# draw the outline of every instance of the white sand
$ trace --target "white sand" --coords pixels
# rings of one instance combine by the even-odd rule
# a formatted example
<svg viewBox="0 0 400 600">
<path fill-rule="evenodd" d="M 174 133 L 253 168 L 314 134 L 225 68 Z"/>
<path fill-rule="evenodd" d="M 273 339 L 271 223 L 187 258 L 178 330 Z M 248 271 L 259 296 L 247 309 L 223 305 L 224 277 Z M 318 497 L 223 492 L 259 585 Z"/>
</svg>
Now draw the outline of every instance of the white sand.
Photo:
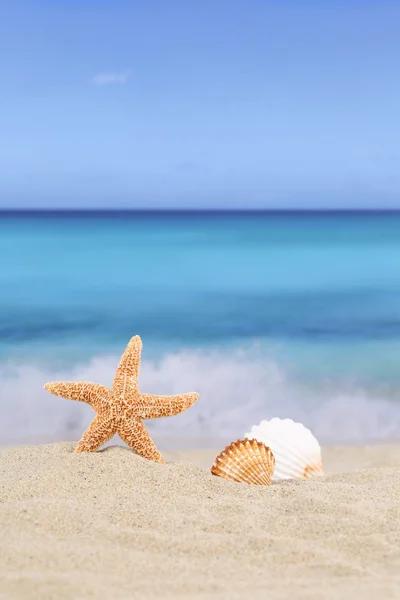
<svg viewBox="0 0 400 600">
<path fill-rule="evenodd" d="M 326 449 L 323 454 L 328 477 L 301 482 L 287 482 L 269 487 L 248 486 L 230 482 L 211 476 L 208 470 L 217 452 L 199 451 L 170 453 L 166 458 L 178 462 L 162 465 L 151 463 L 120 447 L 112 447 L 94 454 L 73 454 L 73 443 L 67 443 L 5 449 L 0 452 L 0 599 L 70 600 L 169 599 L 294 599 L 387 600 L 400 598 L 400 446 L 346 447 Z"/>
</svg>

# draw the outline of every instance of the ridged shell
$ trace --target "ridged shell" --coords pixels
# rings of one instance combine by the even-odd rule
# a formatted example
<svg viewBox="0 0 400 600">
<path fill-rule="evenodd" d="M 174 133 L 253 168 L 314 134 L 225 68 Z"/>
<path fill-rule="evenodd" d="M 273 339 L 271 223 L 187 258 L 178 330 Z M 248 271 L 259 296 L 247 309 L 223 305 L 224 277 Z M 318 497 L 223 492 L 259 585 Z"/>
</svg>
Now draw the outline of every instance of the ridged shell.
<svg viewBox="0 0 400 600">
<path fill-rule="evenodd" d="M 263 444 L 254 439 L 253 440 L 243 439 L 232 443 L 223 450 L 217 457 L 214 464 L 211 469 L 211 474 L 238 482 L 259 485 L 270 485 L 275 465 L 275 459 L 270 449 Z"/>
<path fill-rule="evenodd" d="M 321 449 L 317 439 L 305 426 L 290 419 L 274 418 L 268 421 L 264 420 L 257 426 L 253 426 L 250 432 L 244 435 L 249 439 L 255 439 L 271 448 L 276 460 L 276 465 L 272 478 L 272 482 L 287 479 L 304 479 L 318 475 L 323 475 Z"/>
</svg>

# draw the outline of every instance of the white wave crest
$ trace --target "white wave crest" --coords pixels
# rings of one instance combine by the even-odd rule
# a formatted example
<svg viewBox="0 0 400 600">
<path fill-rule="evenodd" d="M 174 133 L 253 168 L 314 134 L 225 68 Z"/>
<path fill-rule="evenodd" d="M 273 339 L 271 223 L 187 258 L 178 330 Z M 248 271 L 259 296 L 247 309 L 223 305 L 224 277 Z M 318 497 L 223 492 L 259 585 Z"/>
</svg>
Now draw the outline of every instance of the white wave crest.
<svg viewBox="0 0 400 600">
<path fill-rule="evenodd" d="M 193 391 L 199 392 L 200 398 L 194 407 L 176 417 L 151 421 L 147 424 L 153 434 L 165 436 L 241 437 L 254 424 L 274 416 L 289 417 L 300 421 L 310 428 L 323 443 L 350 442 L 356 443 L 400 437 L 400 403 L 376 392 L 335 385 L 318 387 L 301 383 L 289 377 L 275 361 L 241 351 L 231 352 L 217 352 L 184 351 L 180 353 L 166 354 L 156 361 L 143 360 L 141 365 L 140 384 L 142 390 L 165 395 Z M 48 370 L 27 364 L 20 365 L 6 364 L 0 365 L 0 444 L 29 439 L 77 439 L 92 419 L 93 413 L 89 406 L 52 396 L 43 389 L 44 382 L 56 380 L 85 380 L 111 385 L 119 357 L 96 357 L 91 362 L 60 371 Z"/>
</svg>

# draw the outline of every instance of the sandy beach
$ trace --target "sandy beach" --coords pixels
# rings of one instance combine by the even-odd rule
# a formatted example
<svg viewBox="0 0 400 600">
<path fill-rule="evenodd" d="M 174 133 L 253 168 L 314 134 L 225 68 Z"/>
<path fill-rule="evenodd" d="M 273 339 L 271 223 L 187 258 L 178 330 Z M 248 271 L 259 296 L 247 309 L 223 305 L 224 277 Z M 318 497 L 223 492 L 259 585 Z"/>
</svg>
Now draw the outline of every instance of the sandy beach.
<svg viewBox="0 0 400 600">
<path fill-rule="evenodd" d="M 394 599 L 400 596 L 400 445 L 325 448 L 323 454 L 327 477 L 301 482 L 292 481 L 265 487 L 236 484 L 211 476 L 209 469 L 218 450 L 174 452 L 166 453 L 167 465 L 150 463 L 125 448 L 114 446 L 93 454 L 73 454 L 74 443 L 65 442 L 45 445 L 8 448 L 0 450 L 0 529 L 2 533 L 0 559 L 1 599 L 152 599 L 298 599 Z"/>
</svg>

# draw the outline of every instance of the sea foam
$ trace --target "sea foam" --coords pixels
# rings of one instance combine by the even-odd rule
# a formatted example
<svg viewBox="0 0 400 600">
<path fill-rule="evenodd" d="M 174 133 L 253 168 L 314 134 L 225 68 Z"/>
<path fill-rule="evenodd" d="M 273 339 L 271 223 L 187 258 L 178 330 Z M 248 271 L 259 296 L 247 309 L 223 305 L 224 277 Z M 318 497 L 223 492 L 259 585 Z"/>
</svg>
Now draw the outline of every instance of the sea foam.
<svg viewBox="0 0 400 600">
<path fill-rule="evenodd" d="M 194 391 L 199 392 L 200 398 L 194 407 L 178 416 L 148 422 L 149 430 L 163 436 L 192 436 L 233 438 L 243 436 L 244 432 L 261 420 L 277 416 L 302 421 L 324 443 L 357 443 L 400 438 L 400 398 L 378 389 L 365 389 L 336 381 L 309 384 L 296 378 L 275 360 L 242 351 L 188 350 L 175 353 L 166 353 L 156 360 L 141 360 L 140 385 L 143 391 L 166 395 Z M 119 360 L 119 356 L 98 356 L 89 361 L 59 370 L 28 364 L 4 363 L 0 364 L 0 406 L 1 410 L 0 439 L 1 444 L 27 439 L 50 438 L 56 440 L 78 438 L 89 423 L 93 414 L 92 409 L 85 405 L 49 395 L 43 388 L 45 382 L 54 380 L 91 381 L 111 386 L 114 372 Z"/>
</svg>

